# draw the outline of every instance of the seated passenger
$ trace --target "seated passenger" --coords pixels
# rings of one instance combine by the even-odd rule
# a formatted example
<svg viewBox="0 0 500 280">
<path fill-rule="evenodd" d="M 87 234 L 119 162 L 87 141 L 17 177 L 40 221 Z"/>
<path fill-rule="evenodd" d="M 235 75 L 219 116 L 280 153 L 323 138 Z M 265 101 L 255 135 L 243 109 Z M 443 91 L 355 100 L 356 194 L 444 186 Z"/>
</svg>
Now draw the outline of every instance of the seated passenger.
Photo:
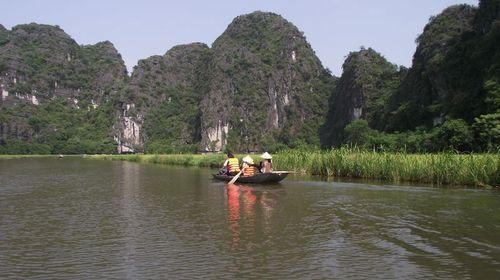
<svg viewBox="0 0 500 280">
<path fill-rule="evenodd" d="M 225 170 L 225 174 L 232 176 L 233 176 L 239 173 L 240 172 L 239 161 L 238 159 L 234 157 L 234 155 L 230 152 L 228 152 L 227 155 L 228 158 L 226 160 L 223 165 L 223 167 Z"/>
<path fill-rule="evenodd" d="M 262 154 L 261 157 L 263 160 L 260 164 L 260 171 L 263 173 L 271 173 L 273 170 L 272 163 L 271 158 L 272 160 L 272 156 L 267 152 L 266 152 Z"/>
<path fill-rule="evenodd" d="M 243 161 L 243 163 L 242 168 L 243 172 L 242 176 L 244 177 L 253 176 L 256 172 L 257 174 L 258 170 L 255 166 L 253 159 L 248 155 L 242 159 Z"/>
</svg>

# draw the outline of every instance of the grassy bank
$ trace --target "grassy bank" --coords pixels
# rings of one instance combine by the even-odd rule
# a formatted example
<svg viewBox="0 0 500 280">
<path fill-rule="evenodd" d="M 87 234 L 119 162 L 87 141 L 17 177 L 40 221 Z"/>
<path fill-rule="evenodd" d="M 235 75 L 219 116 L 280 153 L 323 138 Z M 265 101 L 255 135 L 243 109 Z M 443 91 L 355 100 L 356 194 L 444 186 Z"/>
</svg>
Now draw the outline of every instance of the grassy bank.
<svg viewBox="0 0 500 280">
<path fill-rule="evenodd" d="M 30 154 L 24 155 L 6 155 L 0 154 L 0 159 L 9 159 L 26 158 L 51 158 L 49 157 L 55 158 L 59 156 L 57 155 L 34 155 Z"/>
<path fill-rule="evenodd" d="M 500 154 L 473 154 L 463 155 L 451 153 L 427 154 L 415 154 L 380 152 L 376 152 L 344 148 L 325 151 L 316 151 L 290 150 L 275 154 L 273 158 L 275 169 L 280 170 L 286 170 L 315 175 L 361 178 L 389 181 L 395 183 L 406 181 L 410 182 L 427 183 L 441 185 L 458 185 L 492 187 L 498 187 L 500 183 Z M 176 165 L 206 167 L 218 167 L 225 158 L 224 154 L 194 155 L 190 154 L 186 155 L 95 155 L 86 157 L 96 159 L 120 160 Z M 253 158 L 258 161 L 258 155 Z"/>
<path fill-rule="evenodd" d="M 153 163 L 171 165 L 191 166 L 202 167 L 219 167 L 226 158 L 224 154 L 208 154 L 204 155 L 198 154 L 164 154 L 160 155 L 156 154 L 143 154 L 139 155 L 86 155 L 85 158 L 95 159 L 110 160 L 130 161 L 134 162 Z"/>
</svg>

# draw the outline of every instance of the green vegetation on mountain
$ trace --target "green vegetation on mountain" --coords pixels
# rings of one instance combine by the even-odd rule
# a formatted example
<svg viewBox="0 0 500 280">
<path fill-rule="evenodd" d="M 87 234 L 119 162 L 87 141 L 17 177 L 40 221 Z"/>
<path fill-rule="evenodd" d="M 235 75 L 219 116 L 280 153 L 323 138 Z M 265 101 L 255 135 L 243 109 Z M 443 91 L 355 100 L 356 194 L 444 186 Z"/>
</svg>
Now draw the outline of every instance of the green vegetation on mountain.
<svg viewBox="0 0 500 280">
<path fill-rule="evenodd" d="M 209 150 L 220 150 L 226 147 L 233 150 L 251 150 L 268 149 L 277 142 L 290 146 L 305 144 L 319 144 L 318 129 L 326 114 L 327 101 L 334 84 L 334 79 L 322 65 L 303 35 L 295 26 L 278 15 L 271 13 L 256 12 L 235 18 L 225 31 L 213 44 L 213 53 L 208 72 L 210 76 L 209 89 L 201 104 L 202 118 L 202 148 Z"/>
<path fill-rule="evenodd" d="M 58 27 L 35 24 L 13 26 L 12 31 L 0 30 L 0 87 L 2 94 L 0 104 L 0 153 L 94 153 L 113 152 L 116 148 L 111 133 L 118 90 L 124 87 L 127 78 L 125 66 L 121 57 L 110 42 L 104 42 L 89 46 L 80 46 Z"/>
<path fill-rule="evenodd" d="M 500 164 L 500 157 L 496 154 L 472 154 L 464 155 L 453 153 L 419 154 L 413 154 L 394 152 L 381 152 L 369 151 L 353 148 L 342 148 L 338 149 L 318 150 L 303 149 L 283 150 L 273 155 L 273 166 L 279 170 L 288 170 L 308 174 L 327 176 L 360 178 L 382 180 L 398 183 L 405 182 L 415 182 L 442 185 L 459 185 L 478 186 L 488 188 L 498 187 L 500 180 L 499 168 Z M 219 167 L 225 156 L 221 154 L 191 154 L 181 155 L 177 154 L 159 155 L 91 155 L 85 157 L 92 159 L 129 161 L 173 165 L 207 167 Z M 245 155 L 235 155 L 240 159 Z"/>
<path fill-rule="evenodd" d="M 472 151 L 497 151 L 500 147 L 500 83 L 500 24 L 498 17 L 500 10 L 499 1 L 481 1 L 478 9 L 467 5 L 458 5 L 447 8 L 439 15 L 432 17 L 417 40 L 418 44 L 411 69 L 390 69 L 390 65 L 387 61 L 374 58 L 381 57 L 372 50 L 372 56 L 368 56 L 369 50 L 362 50 L 349 56 L 343 66 L 344 70 L 330 102 L 330 113 L 322 131 L 323 146 L 350 144 L 372 149 L 417 152 L 433 152 L 445 150 Z M 366 108 L 375 114 L 365 113 Z"/>
<path fill-rule="evenodd" d="M 365 48 L 350 53 L 344 63 L 342 77 L 336 78 L 324 67 L 299 29 L 276 13 L 256 12 L 236 17 L 210 47 L 200 43 L 175 46 L 163 55 L 140 60 L 129 78 L 120 55 L 109 41 L 81 47 L 59 27 L 32 23 L 16 26 L 9 30 L 0 25 L 0 153 L 98 153 L 143 151 L 153 153 L 163 153 L 230 150 L 237 151 L 279 150 L 300 147 L 335 147 L 350 145 L 382 151 L 429 152 L 452 150 L 463 152 L 499 151 L 500 145 L 500 0 L 481 0 L 478 7 L 455 5 L 432 17 L 417 40 L 417 47 L 411 68 L 400 67 L 391 63 L 373 49 Z"/>
<path fill-rule="evenodd" d="M 343 73 L 338 81 L 329 103 L 329 111 L 327 119 L 324 125 L 321 129 L 322 142 L 323 146 L 339 145 L 346 142 L 350 142 L 343 130 L 349 122 L 359 119 L 364 119 L 370 127 L 380 129 L 384 127 L 383 116 L 387 100 L 394 91 L 400 85 L 400 74 L 397 66 L 390 63 L 378 53 L 371 48 L 367 49 L 362 48 L 359 52 L 351 52 L 348 56 L 343 65 Z"/>
<path fill-rule="evenodd" d="M 136 99 L 142 97 L 144 102 L 135 104 L 145 116 L 143 127 L 146 140 L 146 148 L 148 152 L 169 152 L 184 151 L 195 152 L 199 149 L 197 144 L 200 140 L 200 115 L 199 106 L 204 90 L 202 83 L 206 72 L 204 69 L 211 50 L 204 44 L 194 42 L 193 44 L 176 46 L 170 50 L 163 56 L 154 56 L 140 61 L 134 69 L 131 79 L 131 89 Z"/>
</svg>

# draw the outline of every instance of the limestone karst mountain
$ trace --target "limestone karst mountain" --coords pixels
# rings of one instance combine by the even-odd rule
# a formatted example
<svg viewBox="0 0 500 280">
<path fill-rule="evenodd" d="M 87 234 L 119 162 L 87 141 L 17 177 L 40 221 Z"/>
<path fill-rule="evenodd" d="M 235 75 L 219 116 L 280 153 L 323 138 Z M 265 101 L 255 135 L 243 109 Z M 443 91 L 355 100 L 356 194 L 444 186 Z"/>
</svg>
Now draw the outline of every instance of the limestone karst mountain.
<svg viewBox="0 0 500 280">
<path fill-rule="evenodd" d="M 235 18 L 225 31 L 213 44 L 211 60 L 208 69 L 209 77 L 208 90 L 201 103 L 201 123 L 202 149 L 207 150 L 218 151 L 228 146 L 232 149 L 254 151 L 268 148 L 271 143 L 278 141 L 287 144 L 298 142 L 313 144 L 319 143 L 317 131 L 326 113 L 327 102 L 334 84 L 334 79 L 323 66 L 301 32 L 291 23 L 274 13 L 255 12 Z"/>
<path fill-rule="evenodd" d="M 106 41 L 94 45 L 80 46 L 59 27 L 32 23 L 13 27 L 10 31 L 0 27 L 0 89 L 2 96 L 0 103 L 0 141 L 3 148 L 15 153 L 38 152 L 82 152 L 86 149 L 90 152 L 105 151 L 112 152 L 115 148 L 111 134 L 114 113 L 108 107 L 126 84 L 128 78 L 124 63 L 120 55 L 111 43 Z"/>
<path fill-rule="evenodd" d="M 164 54 L 140 60 L 129 77 L 120 54 L 109 41 L 89 45 L 79 45 L 59 27 L 34 23 L 15 26 L 9 31 L 0 24 L 0 153 L 100 153 L 141 151 L 150 152 L 183 152 L 232 150 L 237 151 L 275 150 L 286 147 L 317 146 L 329 147 L 349 143 L 374 148 L 407 149 L 409 144 L 415 147 L 409 151 L 433 151 L 451 148 L 461 150 L 493 150 L 500 144 L 500 20 L 500 0 L 481 0 L 478 7 L 463 5 L 451 6 L 430 20 L 417 40 L 418 45 L 410 68 L 395 66 L 370 47 L 350 53 L 344 63 L 342 76 L 338 80 L 324 68 L 303 34 L 296 26 L 277 14 L 259 11 L 236 17 L 210 47 L 202 43 L 175 46 Z M 358 135 L 365 133 L 364 143 L 353 141 L 353 134 L 346 138 L 346 127 L 358 120 L 365 122 L 348 129 Z"/>
<path fill-rule="evenodd" d="M 175 46 L 163 56 L 155 56 L 139 61 L 132 74 L 130 82 L 130 102 L 124 105 L 124 118 L 128 123 L 123 131 L 139 130 L 143 132 L 139 138 L 136 134 L 125 133 L 122 139 L 130 146 L 136 146 L 144 143 L 146 148 L 150 151 L 162 151 L 160 147 L 186 148 L 197 151 L 197 144 L 200 140 L 200 114 L 199 106 L 203 94 L 205 90 L 203 84 L 206 79 L 206 67 L 211 51 L 205 44 L 198 43 Z"/>
<path fill-rule="evenodd" d="M 384 57 L 371 48 L 365 49 L 364 48 L 359 51 L 350 53 L 343 64 L 343 72 L 332 94 L 329 105 L 329 111 L 327 119 L 321 130 L 322 145 L 326 147 L 341 144 L 343 139 L 343 130 L 346 125 L 355 120 L 362 119 L 368 120 L 370 126 L 374 128 L 380 128 L 384 126 L 382 118 L 385 104 L 390 96 L 399 85 L 400 81 L 400 74 L 397 66 L 388 62 Z"/>
</svg>

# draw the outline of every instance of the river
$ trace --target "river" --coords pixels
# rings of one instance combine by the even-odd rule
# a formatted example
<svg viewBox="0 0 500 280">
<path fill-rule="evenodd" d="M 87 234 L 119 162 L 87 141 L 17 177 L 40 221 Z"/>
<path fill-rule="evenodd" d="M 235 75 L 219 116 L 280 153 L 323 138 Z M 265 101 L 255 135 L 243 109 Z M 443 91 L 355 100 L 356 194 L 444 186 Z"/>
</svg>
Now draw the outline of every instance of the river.
<svg viewBox="0 0 500 280">
<path fill-rule="evenodd" d="M 91 160 L 69 157 L 62 159 L 22 159 L 0 160 L 0 279 L 144 279 L 201 278 L 220 279 L 249 278 L 302 279 L 346 278 L 359 279 L 500 279 L 500 192 L 475 189 L 404 186 L 326 181 L 310 177 L 291 177 L 276 186 L 232 185 L 211 180 L 209 169 L 172 167 L 159 165 Z"/>
</svg>

